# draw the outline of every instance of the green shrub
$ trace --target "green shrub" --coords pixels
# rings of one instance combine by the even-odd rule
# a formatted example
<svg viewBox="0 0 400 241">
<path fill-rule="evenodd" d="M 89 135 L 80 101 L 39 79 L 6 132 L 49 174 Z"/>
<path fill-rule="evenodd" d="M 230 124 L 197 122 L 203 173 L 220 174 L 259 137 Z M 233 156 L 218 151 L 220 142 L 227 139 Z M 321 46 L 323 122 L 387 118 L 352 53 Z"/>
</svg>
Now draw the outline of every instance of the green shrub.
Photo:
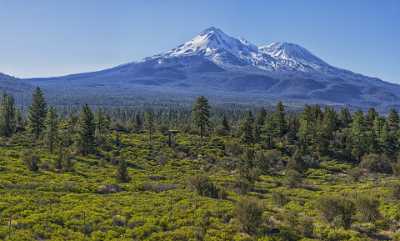
<svg viewBox="0 0 400 241">
<path fill-rule="evenodd" d="M 35 172 L 39 170 L 39 166 L 40 160 L 39 156 L 30 151 L 25 153 L 24 152 L 23 161 L 27 167 L 30 171 L 34 171 Z"/>
<path fill-rule="evenodd" d="M 235 216 L 239 223 L 241 230 L 249 234 L 253 234 L 257 233 L 258 229 L 259 229 L 262 222 L 262 219 L 263 209 L 259 201 L 253 198 L 243 198 L 236 204 L 235 211 L 234 209 Z"/>
<path fill-rule="evenodd" d="M 379 200 L 375 199 L 369 195 L 363 194 L 356 197 L 356 207 L 359 213 L 361 220 L 361 221 L 368 222 L 375 222 L 381 216 L 378 209 L 379 207 Z"/>
<path fill-rule="evenodd" d="M 317 208 L 320 212 L 323 218 L 329 223 L 335 226 L 341 226 L 347 229 L 351 226 L 353 220 L 353 216 L 356 210 L 354 203 L 350 200 L 344 197 L 340 196 L 322 196 L 317 202 Z"/>
<path fill-rule="evenodd" d="M 302 175 L 297 171 L 293 169 L 288 169 L 286 173 L 286 185 L 290 188 L 294 188 L 300 186 L 298 185 L 302 183 Z"/>
<path fill-rule="evenodd" d="M 279 192 L 273 192 L 272 195 L 272 199 L 274 203 L 280 207 L 282 207 L 288 203 L 289 201 L 288 197 L 285 195 Z"/>
<path fill-rule="evenodd" d="M 214 198 L 218 198 L 219 196 L 219 191 L 220 191 L 216 185 L 207 177 L 203 175 L 197 175 L 190 177 L 188 180 L 189 187 L 193 190 L 194 190 L 200 195 L 209 197 Z"/>
<path fill-rule="evenodd" d="M 353 168 L 349 170 L 348 169 L 348 174 L 352 181 L 357 182 L 358 182 L 363 175 L 363 172 L 361 168 L 357 167 Z"/>
<path fill-rule="evenodd" d="M 363 156 L 360 165 L 360 167 L 366 169 L 370 172 L 389 173 L 393 172 L 392 171 L 392 167 L 389 161 L 386 156 L 375 154 L 368 154 Z"/>
<path fill-rule="evenodd" d="M 394 200 L 400 200 L 400 184 L 396 184 L 398 183 L 395 184 L 391 187 L 392 197 Z"/>
</svg>

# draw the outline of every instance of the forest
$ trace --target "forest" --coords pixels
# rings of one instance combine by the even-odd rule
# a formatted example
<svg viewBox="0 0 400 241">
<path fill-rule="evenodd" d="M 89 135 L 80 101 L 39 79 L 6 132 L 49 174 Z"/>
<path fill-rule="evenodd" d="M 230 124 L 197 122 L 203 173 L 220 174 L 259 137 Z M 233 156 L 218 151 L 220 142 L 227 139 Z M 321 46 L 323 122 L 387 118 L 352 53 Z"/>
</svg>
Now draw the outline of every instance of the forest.
<svg viewBox="0 0 400 241">
<path fill-rule="evenodd" d="M 400 240 L 400 120 L 398 112 L 393 108 L 387 113 L 380 113 L 373 108 L 366 111 L 306 104 L 301 110 L 292 110 L 279 101 L 274 107 L 239 108 L 233 105 L 228 107 L 214 106 L 203 95 L 194 100 L 191 107 L 166 105 L 112 108 L 97 106 L 62 107 L 49 105 L 42 89 L 35 88 L 30 106 L 25 110 L 17 106 L 12 95 L 4 93 L 0 103 L 0 240 L 205 240 L 265 241 L 318 240 L 336 241 L 343 240 Z"/>
</svg>

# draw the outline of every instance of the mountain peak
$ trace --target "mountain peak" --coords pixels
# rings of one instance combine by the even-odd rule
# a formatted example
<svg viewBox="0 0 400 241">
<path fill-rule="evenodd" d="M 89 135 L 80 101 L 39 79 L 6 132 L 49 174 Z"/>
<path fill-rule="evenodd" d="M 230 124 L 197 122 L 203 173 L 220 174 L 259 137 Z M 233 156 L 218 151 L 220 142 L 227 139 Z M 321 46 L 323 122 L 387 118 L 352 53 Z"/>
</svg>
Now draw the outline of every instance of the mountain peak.
<svg viewBox="0 0 400 241">
<path fill-rule="evenodd" d="M 310 63 L 318 65 L 328 65 L 324 61 L 319 58 L 303 47 L 297 44 L 286 42 L 273 42 L 273 43 L 260 47 L 260 51 L 266 53 L 272 57 L 290 61 L 297 61 Z"/>
<path fill-rule="evenodd" d="M 240 40 L 230 36 L 218 28 L 214 27 L 209 27 L 187 42 L 163 54 L 155 56 L 165 58 L 171 57 L 188 56 L 196 55 L 205 57 L 216 63 L 224 65 L 244 65 L 247 60 L 253 52 L 258 52 L 258 47 L 243 39 Z"/>
<path fill-rule="evenodd" d="M 216 27 L 212 26 L 210 27 L 209 27 L 200 32 L 199 36 L 200 35 L 204 35 L 212 33 L 213 34 L 225 34 L 222 30 Z"/>
</svg>

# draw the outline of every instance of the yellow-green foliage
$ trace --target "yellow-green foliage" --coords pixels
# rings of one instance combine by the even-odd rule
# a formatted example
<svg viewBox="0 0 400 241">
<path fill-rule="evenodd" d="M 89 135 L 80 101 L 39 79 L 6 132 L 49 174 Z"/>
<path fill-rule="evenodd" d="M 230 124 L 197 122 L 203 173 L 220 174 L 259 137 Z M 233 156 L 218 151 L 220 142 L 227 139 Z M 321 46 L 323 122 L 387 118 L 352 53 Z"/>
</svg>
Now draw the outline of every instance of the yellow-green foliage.
<svg viewBox="0 0 400 241">
<path fill-rule="evenodd" d="M 331 226 L 323 220 L 316 208 L 315 201 L 325 194 L 350 195 L 355 192 L 369 192 L 374 194 L 380 203 L 381 220 L 376 224 L 376 232 L 392 236 L 391 227 L 400 220 L 400 204 L 390 196 L 390 186 L 398 181 L 388 175 L 372 178 L 364 177 L 358 182 L 350 182 L 346 172 L 351 166 L 332 162 L 324 162 L 320 168 L 307 170 L 300 185 L 290 188 L 286 186 L 284 172 L 260 176 L 256 181 L 254 189 L 245 195 L 258 199 L 263 209 L 262 221 L 253 237 L 242 232 L 234 211 L 236 204 L 241 198 L 232 187 L 238 174 L 236 169 L 228 168 L 235 157 L 226 155 L 224 149 L 225 144 L 232 141 L 233 137 L 216 137 L 200 142 L 199 137 L 186 134 L 178 134 L 176 148 L 168 148 L 165 137 L 155 133 L 152 149 L 149 148 L 146 134 L 121 134 L 122 149 L 116 158 L 127 162 L 130 179 L 127 183 L 119 183 L 115 176 L 118 166 L 112 163 L 112 151 L 108 152 L 101 151 L 97 156 L 74 156 L 74 170 L 68 172 L 54 169 L 57 156 L 49 154 L 45 148 L 37 147 L 32 149 L 40 158 L 39 171 L 35 172 L 28 169 L 23 160 L 27 147 L 18 136 L 0 146 L 0 240 L 179 240 L 358 240 L 372 240 L 361 229 L 367 226 L 359 220 L 353 220 L 354 228 L 347 230 Z M 202 196 L 188 186 L 188 179 L 196 175 L 207 175 L 210 181 L 226 193 L 223 198 Z M 283 195 L 286 201 L 279 205 L 273 199 L 274 192 Z M 44 162 L 48 167 L 42 168 Z"/>
</svg>

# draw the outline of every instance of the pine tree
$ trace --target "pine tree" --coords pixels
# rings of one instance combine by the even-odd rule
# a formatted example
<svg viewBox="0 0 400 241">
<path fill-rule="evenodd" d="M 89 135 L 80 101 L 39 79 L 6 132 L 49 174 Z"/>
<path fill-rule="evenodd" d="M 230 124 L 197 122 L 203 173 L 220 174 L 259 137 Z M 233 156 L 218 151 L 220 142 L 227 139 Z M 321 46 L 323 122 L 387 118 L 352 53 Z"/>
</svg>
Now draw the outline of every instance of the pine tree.
<svg viewBox="0 0 400 241">
<path fill-rule="evenodd" d="M 306 149 L 313 145 L 315 142 L 316 130 L 315 126 L 316 122 L 313 118 L 313 114 L 312 107 L 308 105 L 306 105 L 303 111 L 300 115 L 299 124 L 298 138 L 300 142 L 300 146 L 304 149 Z"/>
<path fill-rule="evenodd" d="M 261 138 L 267 115 L 267 113 L 265 109 L 263 108 L 261 108 L 261 110 L 257 112 L 255 123 L 254 132 L 254 141 L 257 143 L 261 141 Z"/>
<path fill-rule="evenodd" d="M 251 111 L 249 111 L 242 122 L 240 129 L 241 129 L 241 141 L 246 144 L 250 144 L 254 143 L 254 134 L 253 130 L 254 124 L 254 119 L 253 115 Z"/>
<path fill-rule="evenodd" d="M 225 133 L 229 133 L 231 129 L 231 128 L 227 119 L 225 115 L 223 115 L 222 124 L 221 122 L 222 128 L 222 129 Z"/>
<path fill-rule="evenodd" d="M 96 141 L 97 145 L 102 146 L 106 141 L 108 133 L 109 135 L 110 126 L 110 122 L 111 122 L 109 117 L 102 109 L 98 109 L 95 114 L 95 118 L 96 128 L 95 133 Z"/>
<path fill-rule="evenodd" d="M 339 115 L 340 124 L 342 128 L 347 128 L 349 126 L 352 121 L 352 117 L 350 112 L 348 108 L 342 108 Z"/>
<path fill-rule="evenodd" d="M 47 112 L 47 117 L 45 122 L 46 130 L 45 132 L 46 136 L 46 142 L 50 153 L 53 153 L 54 147 L 55 146 L 57 141 L 58 141 L 58 117 L 55 108 L 51 107 L 50 106 L 48 113 Z"/>
<path fill-rule="evenodd" d="M 128 182 L 130 179 L 127 168 L 127 164 L 125 160 L 120 160 L 119 163 L 116 175 L 116 179 L 121 182 Z"/>
<path fill-rule="evenodd" d="M 45 126 L 45 120 L 47 112 L 47 104 L 46 104 L 42 90 L 38 87 L 37 87 L 33 94 L 32 103 L 29 109 L 29 113 L 28 118 L 30 131 L 33 135 L 34 139 L 36 140 L 39 138 L 43 131 Z"/>
<path fill-rule="evenodd" d="M 287 130 L 287 125 L 285 115 L 285 110 L 284 106 L 282 102 L 278 102 L 276 106 L 276 109 L 274 113 L 273 114 L 273 120 L 275 128 L 275 132 L 278 137 L 282 137 L 286 132 Z"/>
<path fill-rule="evenodd" d="M 105 110 L 99 109 L 98 109 L 95 114 L 96 128 L 96 134 L 99 136 L 103 136 L 107 134 L 108 134 L 110 127 L 110 119 L 104 111 Z"/>
<path fill-rule="evenodd" d="M 267 114 L 266 110 L 264 109 L 266 108 L 261 108 L 261 110 L 257 112 L 256 119 L 256 125 L 260 126 L 264 126 L 266 120 Z"/>
<path fill-rule="evenodd" d="M 21 111 L 18 109 L 16 109 L 15 116 L 16 125 L 15 126 L 16 132 L 20 132 L 25 130 L 25 124 Z"/>
<path fill-rule="evenodd" d="M 143 122 L 141 116 L 141 114 L 140 113 L 136 113 L 135 118 L 135 130 L 136 132 L 140 132 L 142 130 L 143 126 Z"/>
<path fill-rule="evenodd" d="M 154 113 L 151 111 L 146 111 L 144 115 L 144 122 L 145 128 L 148 132 L 149 138 L 149 143 L 151 147 L 152 145 L 152 141 L 153 133 L 155 128 L 154 119 Z"/>
<path fill-rule="evenodd" d="M 379 115 L 376 111 L 375 108 L 369 108 L 365 118 L 366 124 L 368 128 L 372 128 L 374 124 L 374 120 L 378 117 L 379 117 Z"/>
<path fill-rule="evenodd" d="M 380 139 L 379 137 L 379 142 L 382 152 L 388 156 L 388 157 L 395 158 L 395 156 L 397 149 L 397 139 L 395 135 L 393 135 L 390 129 L 390 127 L 388 122 L 385 122 L 381 130 Z"/>
<path fill-rule="evenodd" d="M 353 142 L 352 153 L 353 157 L 357 160 L 360 161 L 363 154 L 366 152 L 367 148 L 366 127 L 365 123 L 365 119 L 362 111 L 358 111 L 354 114 L 353 119 L 353 120 L 351 124 L 352 144 Z"/>
<path fill-rule="evenodd" d="M 202 140 L 206 130 L 210 125 L 210 120 L 209 122 L 210 114 L 210 107 L 208 103 L 208 100 L 203 96 L 199 96 L 201 97 L 198 97 L 194 105 L 193 104 L 192 114 L 192 118 L 195 125 L 196 126 L 200 129 L 200 136 Z"/>
<path fill-rule="evenodd" d="M 16 112 L 15 108 L 14 99 L 11 95 L 4 93 L 3 96 L 1 103 L 0 110 L 0 118 L 1 116 L 0 125 L 0 133 L 2 136 L 9 137 L 15 132 L 16 128 Z"/>
<path fill-rule="evenodd" d="M 78 144 L 82 155 L 87 155 L 95 152 L 95 130 L 96 126 L 93 113 L 87 104 L 83 106 L 83 107 L 80 114 L 78 130 Z"/>
<path fill-rule="evenodd" d="M 393 132 L 397 132 L 399 130 L 400 124 L 399 116 L 398 112 L 394 109 L 391 109 L 387 118 L 388 125 L 389 129 L 389 131 Z"/>
</svg>

